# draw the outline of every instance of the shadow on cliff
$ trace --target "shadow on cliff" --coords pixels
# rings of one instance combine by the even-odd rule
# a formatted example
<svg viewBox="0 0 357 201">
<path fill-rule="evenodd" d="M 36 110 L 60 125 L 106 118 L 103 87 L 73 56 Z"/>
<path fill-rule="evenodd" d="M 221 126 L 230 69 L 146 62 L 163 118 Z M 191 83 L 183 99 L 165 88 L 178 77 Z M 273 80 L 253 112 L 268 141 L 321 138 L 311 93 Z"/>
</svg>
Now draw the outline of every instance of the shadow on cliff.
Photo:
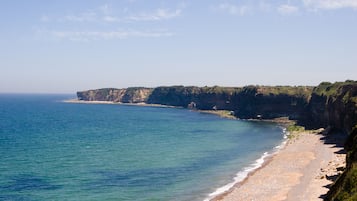
<svg viewBox="0 0 357 201">
<path fill-rule="evenodd" d="M 348 134 L 342 132 L 336 131 L 331 131 L 333 132 L 325 133 L 323 132 L 322 131 L 320 141 L 321 139 L 324 143 L 325 144 L 332 145 L 333 147 L 342 148 L 338 151 L 334 153 L 338 154 L 344 154 L 347 152 L 344 150 L 344 146 L 346 142 L 348 135 Z"/>
<path fill-rule="evenodd" d="M 323 143 L 335 148 L 339 148 L 339 150 L 333 153 L 338 154 L 346 154 L 346 150 L 344 149 L 346 141 L 348 137 L 348 134 L 340 131 L 331 131 L 329 132 L 323 132 L 319 133 L 321 136 L 320 140 L 324 142 Z M 325 175 L 326 179 L 334 183 L 326 185 L 324 187 L 328 189 L 332 188 L 331 187 L 341 175 L 343 171 L 346 168 L 342 167 L 336 167 L 336 170 L 334 174 L 330 175 Z M 326 200 L 328 195 L 327 196 L 327 193 L 319 196 L 320 199 Z"/>
</svg>

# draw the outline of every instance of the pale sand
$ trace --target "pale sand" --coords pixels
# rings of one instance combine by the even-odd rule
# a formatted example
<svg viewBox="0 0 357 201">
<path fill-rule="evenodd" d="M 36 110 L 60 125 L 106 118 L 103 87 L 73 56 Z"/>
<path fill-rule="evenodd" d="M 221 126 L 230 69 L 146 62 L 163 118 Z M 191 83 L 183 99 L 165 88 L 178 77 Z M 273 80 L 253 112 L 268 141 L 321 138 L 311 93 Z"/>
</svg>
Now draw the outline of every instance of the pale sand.
<svg viewBox="0 0 357 201">
<path fill-rule="evenodd" d="M 324 136 L 320 134 L 304 132 L 289 141 L 285 147 L 275 155 L 272 158 L 269 162 L 250 176 L 241 184 L 235 186 L 231 191 L 216 198 L 215 200 L 232 201 L 280 201 L 284 200 L 295 201 L 302 201 L 323 200 L 323 196 L 328 192 L 328 187 L 340 172 L 336 168 L 345 166 L 345 154 L 341 153 L 343 148 L 334 144 L 328 144 L 325 140 L 321 140 Z M 334 140 L 339 140 L 339 146 L 344 139 L 337 139 L 333 136 L 329 136 L 327 141 L 330 142 Z"/>
</svg>

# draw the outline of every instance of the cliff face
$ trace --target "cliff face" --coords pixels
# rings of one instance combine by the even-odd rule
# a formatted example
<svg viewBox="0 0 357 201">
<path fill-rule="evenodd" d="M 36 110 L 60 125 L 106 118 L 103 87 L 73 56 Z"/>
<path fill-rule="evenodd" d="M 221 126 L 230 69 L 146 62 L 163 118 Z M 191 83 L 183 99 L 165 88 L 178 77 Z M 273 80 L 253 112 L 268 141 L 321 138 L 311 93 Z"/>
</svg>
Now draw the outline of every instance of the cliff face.
<svg viewBox="0 0 357 201">
<path fill-rule="evenodd" d="M 312 87 L 297 87 L 283 86 L 277 87 L 255 86 L 250 86 L 241 88 L 225 87 L 196 87 L 172 86 L 170 87 L 158 87 L 153 89 L 143 88 L 116 89 L 110 88 L 85 91 L 81 92 L 77 92 L 78 99 L 89 101 L 108 101 L 128 103 L 132 103 L 145 102 L 151 104 L 158 104 L 205 110 L 227 110 L 234 111 L 236 116 L 240 118 L 264 118 L 266 119 L 287 116 L 291 119 L 297 119 L 301 117 L 308 103 L 312 91 Z"/>
<path fill-rule="evenodd" d="M 128 103 L 138 103 L 143 102 L 153 104 L 159 104 L 189 108 L 194 108 L 204 110 L 229 110 L 234 111 L 237 117 L 246 119 L 260 117 L 258 118 L 268 119 L 280 117 L 288 117 L 295 120 L 308 128 L 315 128 L 328 127 L 349 133 L 357 121 L 357 82 L 351 81 L 339 82 L 333 84 L 325 82 L 314 88 L 310 87 L 301 87 L 279 86 L 274 87 L 262 86 L 249 86 L 241 88 L 225 87 L 186 87 L 182 86 L 158 87 L 153 89 L 140 87 L 136 88 L 119 89 L 109 88 L 77 92 L 78 99 L 88 101 L 108 101 Z"/>
<path fill-rule="evenodd" d="M 125 89 L 105 88 L 101 89 L 92 90 L 77 92 L 77 96 L 79 100 L 90 101 L 107 101 L 120 102 L 121 99 L 125 92 Z"/>
<path fill-rule="evenodd" d="M 310 128 L 314 128 L 329 127 L 333 129 L 342 131 L 346 133 L 350 133 L 353 127 L 357 122 L 357 82 L 350 81 L 348 82 L 343 82 L 331 84 L 332 83 L 322 83 L 317 87 L 315 87 L 311 96 L 311 99 L 305 111 L 305 116 L 301 119 L 301 123 L 305 125 Z"/>
<path fill-rule="evenodd" d="M 342 175 L 341 175 L 330 189 L 325 200 L 332 201 L 340 201 L 357 200 L 357 82 L 353 81 L 347 81 L 345 82 L 338 82 L 333 84 L 329 83 L 322 83 L 317 87 L 313 91 L 312 97 L 308 107 L 307 108 L 307 118 L 305 123 L 311 127 L 329 127 L 332 129 L 349 133 L 349 137 L 346 141 L 345 148 L 347 152 L 346 161 L 346 168 Z"/>
<path fill-rule="evenodd" d="M 148 98 L 152 91 L 152 89 L 148 88 L 144 88 L 138 87 L 136 88 L 119 89 L 111 88 L 107 88 L 92 90 L 77 92 L 77 96 L 79 100 L 90 101 L 110 101 L 114 102 L 133 103 L 137 103 L 146 102 Z"/>
<path fill-rule="evenodd" d="M 285 86 L 275 87 L 253 86 L 243 87 L 243 89 L 241 92 L 236 94 L 232 97 L 232 102 L 234 103 L 235 107 L 234 106 L 235 115 L 240 118 L 255 118 L 259 117 L 264 119 L 268 119 L 280 117 L 288 117 L 291 119 L 297 119 L 302 116 L 307 105 L 309 100 L 312 89 L 311 87 L 293 87 Z"/>
<path fill-rule="evenodd" d="M 225 110 L 233 110 L 234 106 L 231 101 L 232 95 L 240 91 L 240 88 L 220 87 L 192 87 L 176 86 L 171 87 L 161 87 L 155 88 L 151 94 L 148 99 L 148 103 L 160 104 L 193 108 L 204 110 L 210 110 L 214 109 Z"/>
</svg>

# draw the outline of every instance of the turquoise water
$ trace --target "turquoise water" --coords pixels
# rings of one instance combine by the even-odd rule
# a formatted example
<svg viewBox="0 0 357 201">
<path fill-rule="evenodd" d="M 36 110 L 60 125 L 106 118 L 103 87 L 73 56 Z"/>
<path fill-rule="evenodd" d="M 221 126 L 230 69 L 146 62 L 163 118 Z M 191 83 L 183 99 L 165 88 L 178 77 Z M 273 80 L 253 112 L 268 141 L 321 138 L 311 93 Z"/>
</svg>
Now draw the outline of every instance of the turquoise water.
<svg viewBox="0 0 357 201">
<path fill-rule="evenodd" d="M 223 119 L 215 115 L 203 114 L 183 109 L 113 105 L 75 104 L 64 103 L 60 101 L 74 96 L 69 95 L 11 95 L 1 94 L 0 102 L 0 200 L 149 200 L 203 200 L 218 188 L 232 182 L 237 173 L 250 165 L 264 153 L 273 149 L 283 141 L 282 128 L 272 124 Z"/>
</svg>

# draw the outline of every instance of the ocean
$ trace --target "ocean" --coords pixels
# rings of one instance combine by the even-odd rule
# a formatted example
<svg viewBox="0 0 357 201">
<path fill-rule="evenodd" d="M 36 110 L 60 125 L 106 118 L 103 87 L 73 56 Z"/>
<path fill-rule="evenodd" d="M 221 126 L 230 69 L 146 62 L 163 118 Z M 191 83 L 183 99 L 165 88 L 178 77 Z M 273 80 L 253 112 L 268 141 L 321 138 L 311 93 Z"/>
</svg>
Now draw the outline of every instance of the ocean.
<svg viewBox="0 0 357 201">
<path fill-rule="evenodd" d="M 201 113 L 179 108 L 147 107 L 112 104 L 76 104 L 66 103 L 61 100 L 74 98 L 74 95 L 40 95 L 0 94 L 0 200 L 30 201 L 65 200 L 81 201 L 96 200 L 136 200 L 167 201 L 206 200 L 223 191 L 244 178 L 247 173 L 260 166 L 266 156 L 274 152 L 284 140 L 284 129 L 272 123 L 225 119 L 215 115 Z"/>
</svg>

